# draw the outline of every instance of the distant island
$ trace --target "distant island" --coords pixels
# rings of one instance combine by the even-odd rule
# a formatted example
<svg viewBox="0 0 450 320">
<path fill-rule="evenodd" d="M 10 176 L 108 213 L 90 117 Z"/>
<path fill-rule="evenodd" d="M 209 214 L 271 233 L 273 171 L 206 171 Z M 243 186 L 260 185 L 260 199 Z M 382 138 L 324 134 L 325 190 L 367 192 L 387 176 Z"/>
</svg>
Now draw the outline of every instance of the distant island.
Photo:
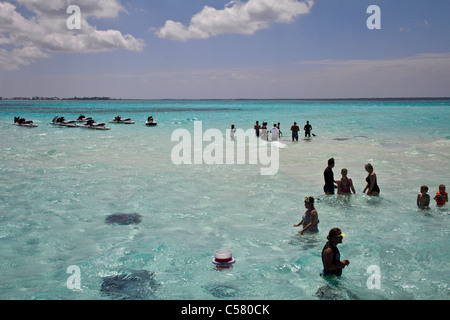
<svg viewBox="0 0 450 320">
<path fill-rule="evenodd" d="M 73 97 L 69 98 L 49 97 L 40 97 L 36 96 L 34 97 L 22 97 L 4 98 L 0 97 L 0 100 L 122 100 L 109 97 Z"/>
</svg>

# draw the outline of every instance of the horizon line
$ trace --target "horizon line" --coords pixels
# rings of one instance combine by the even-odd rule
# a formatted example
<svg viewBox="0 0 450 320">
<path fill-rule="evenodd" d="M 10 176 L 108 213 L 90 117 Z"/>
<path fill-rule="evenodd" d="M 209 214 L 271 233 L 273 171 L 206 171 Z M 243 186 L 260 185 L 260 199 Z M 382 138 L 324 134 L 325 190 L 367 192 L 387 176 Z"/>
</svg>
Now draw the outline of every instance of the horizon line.
<svg viewBox="0 0 450 320">
<path fill-rule="evenodd" d="M 348 100 L 448 100 L 450 97 L 399 97 L 377 97 L 363 98 L 365 97 L 353 98 L 350 97 L 346 98 L 127 98 L 97 97 L 76 97 L 76 96 L 67 98 L 53 97 L 35 97 L 14 97 L 10 98 L 4 97 L 0 97 L 0 101 L 24 100 L 29 101 L 52 101 L 65 100 L 84 101 L 95 100 L 136 100 L 159 101 L 254 101 L 258 100 L 263 101 L 325 101 Z"/>
</svg>

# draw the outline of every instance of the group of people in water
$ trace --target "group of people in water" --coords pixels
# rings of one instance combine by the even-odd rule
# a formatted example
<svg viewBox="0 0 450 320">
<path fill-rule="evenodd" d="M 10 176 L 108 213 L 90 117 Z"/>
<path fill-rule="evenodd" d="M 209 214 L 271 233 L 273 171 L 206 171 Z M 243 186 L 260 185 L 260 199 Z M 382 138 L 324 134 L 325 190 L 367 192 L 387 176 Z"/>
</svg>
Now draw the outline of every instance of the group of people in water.
<svg viewBox="0 0 450 320">
<path fill-rule="evenodd" d="M 420 191 L 420 192 L 417 197 L 417 206 L 422 209 L 429 209 L 430 200 L 430 196 L 428 193 L 428 186 L 424 185 L 422 185 Z M 441 207 L 447 203 L 448 201 L 448 194 L 446 191 L 446 186 L 443 184 L 441 184 L 434 198 L 436 202 L 436 206 Z"/>
<path fill-rule="evenodd" d="M 342 242 L 344 235 L 339 228 L 335 227 L 330 230 L 327 237 L 327 241 L 322 250 L 322 254 L 323 271 L 320 275 L 327 276 L 333 275 L 336 276 L 341 276 L 343 269 L 350 264 L 350 260 L 340 260 L 340 253 L 337 245 Z M 345 167 L 341 171 L 342 176 L 340 180 L 335 180 L 333 170 L 335 163 L 334 158 L 329 158 L 328 164 L 323 173 L 325 184 L 323 188 L 325 194 L 330 195 L 335 194 L 335 188 L 338 195 L 348 195 L 357 193 L 353 185 L 352 179 L 347 176 L 348 171 Z M 306 231 L 313 232 L 319 232 L 318 228 L 319 220 L 317 211 L 314 206 L 314 197 L 305 197 L 304 203 L 306 210 L 300 222 L 294 225 L 294 227 L 303 226 L 299 232 L 302 236 Z M 367 184 L 362 193 L 368 192 L 366 194 L 375 196 L 379 195 L 380 190 L 377 184 L 376 175 L 371 164 L 367 163 L 364 167 L 368 173 L 366 180 Z"/>
<path fill-rule="evenodd" d="M 330 230 L 327 237 L 327 241 L 322 250 L 322 257 L 323 269 L 322 276 L 328 276 L 332 275 L 337 276 L 341 276 L 343 267 L 344 268 L 350 264 L 350 260 L 340 260 L 340 253 L 337 245 L 342 242 L 343 237 L 345 236 L 338 227 L 335 227 Z M 317 211 L 314 206 L 314 197 L 306 197 L 304 202 L 306 210 L 301 220 L 298 224 L 294 224 L 294 227 L 302 226 L 304 228 L 298 233 L 302 234 L 306 231 L 314 232 L 318 232 L 318 225 L 319 221 Z"/>
<path fill-rule="evenodd" d="M 327 241 L 322 250 L 322 257 L 323 269 L 322 276 L 341 276 L 343 269 L 350 264 L 350 260 L 340 260 L 340 253 L 337 245 L 341 243 L 344 235 L 338 227 L 330 229 L 327 237 Z M 335 163 L 334 158 L 329 158 L 328 164 L 323 173 L 324 177 L 324 183 L 323 190 L 326 195 L 332 195 L 336 193 L 339 195 L 346 195 L 357 194 L 352 180 L 348 175 L 348 171 L 345 167 L 341 171 L 341 178 L 335 181 L 333 170 Z M 305 197 L 304 204 L 306 209 L 300 222 L 293 226 L 302 228 L 298 233 L 302 235 L 306 232 L 318 232 L 319 217 L 314 204 L 315 197 Z M 364 167 L 368 174 L 365 180 L 366 184 L 362 193 L 372 196 L 379 196 L 380 192 L 380 188 L 377 182 L 377 176 L 371 163 L 366 163 Z M 261 126 L 257 120 L 254 126 L 256 136 L 264 140 L 268 140 L 268 133 L 270 133 L 272 141 L 278 141 L 281 135 L 280 123 L 274 123 L 273 127 L 268 131 L 267 126 L 267 122 L 263 122 Z M 428 187 L 423 185 L 417 199 L 417 205 L 421 208 L 429 208 L 430 197 L 427 193 Z M 445 191 L 445 185 L 440 185 L 435 198 L 437 206 L 441 206 L 448 202 L 448 195 Z M 292 137 L 292 141 L 298 141 L 298 133 L 300 129 L 296 122 L 291 127 Z M 312 126 L 307 121 L 304 127 L 305 137 L 311 137 Z M 234 139 L 235 128 L 233 124 L 231 127 L 231 139 Z"/>
<path fill-rule="evenodd" d="M 341 243 L 344 236 L 339 227 L 335 227 L 330 230 L 327 237 L 327 241 L 322 250 L 323 276 L 341 276 L 343 269 L 350 264 L 350 260 L 340 260 L 340 253 L 337 245 Z M 347 195 L 356 194 L 352 179 L 348 175 L 348 171 L 345 167 L 341 171 L 342 176 L 339 180 L 335 180 L 333 170 L 335 163 L 334 158 L 329 158 L 328 164 L 323 173 L 325 183 L 322 189 L 326 195 L 332 195 L 336 193 L 339 195 Z M 314 205 L 315 197 L 305 197 L 304 202 L 306 210 L 300 222 L 294 225 L 294 227 L 302 227 L 299 232 L 302 236 L 305 232 L 318 232 L 319 217 L 316 209 Z M 268 131 L 267 126 L 267 122 L 263 122 L 261 126 L 257 120 L 254 128 L 256 136 L 267 141 L 270 132 L 272 141 L 277 141 L 282 134 L 280 127 L 280 123 L 274 123 L 273 127 Z M 369 162 L 364 167 L 368 174 L 365 180 L 366 185 L 362 192 L 370 196 L 379 196 L 380 189 L 377 183 L 377 177 L 373 167 Z M 417 206 L 422 209 L 429 209 L 430 200 L 431 198 L 428 192 L 428 186 L 424 185 L 420 187 L 420 192 L 417 196 Z M 434 198 L 438 207 L 445 205 L 448 201 L 448 196 L 445 185 L 441 184 Z M 298 133 L 300 129 L 296 122 L 291 127 L 292 137 L 292 141 L 298 141 Z M 312 127 L 307 120 L 304 127 L 305 137 L 311 137 Z M 19 124 L 28 123 L 24 118 L 15 117 L 14 122 Z M 233 141 L 236 130 L 234 124 L 232 124 L 230 134 Z M 146 122 L 152 122 L 154 118 L 150 116 Z M 64 117 L 59 117 L 56 121 L 65 121 Z M 121 120 L 120 115 L 114 120 Z"/>
<path fill-rule="evenodd" d="M 340 260 L 340 253 L 337 245 L 342 242 L 344 235 L 338 227 L 331 229 L 327 237 L 327 242 L 323 248 L 322 253 L 323 271 L 322 276 L 334 275 L 339 276 L 342 274 L 342 269 L 350 264 L 349 260 Z M 335 164 L 334 158 L 330 158 L 323 174 L 325 183 L 323 190 L 326 195 L 334 195 L 336 190 L 338 195 L 349 195 L 356 193 L 352 180 L 347 176 L 348 171 L 345 167 L 341 171 L 342 177 L 338 180 L 334 180 L 334 175 L 332 170 Z M 306 210 L 300 222 L 294 225 L 294 227 L 303 227 L 299 232 L 302 236 L 306 231 L 313 232 L 318 232 L 319 217 L 317 211 L 314 206 L 315 197 L 305 197 L 304 202 Z M 365 180 L 367 184 L 362 192 L 372 196 L 378 196 L 380 192 L 375 171 L 370 163 L 366 163 L 364 167 L 368 174 Z M 417 207 L 424 209 L 429 209 L 430 199 L 428 192 L 428 186 L 423 185 L 420 192 L 417 197 Z M 445 185 L 441 184 L 439 190 L 434 198 L 438 207 L 445 205 L 448 201 L 448 196 Z"/>
<path fill-rule="evenodd" d="M 340 252 L 337 246 L 342 240 L 345 235 L 341 231 L 339 228 L 335 227 L 330 230 L 327 237 L 327 241 L 322 250 L 322 257 L 323 269 L 322 276 L 341 276 L 343 267 L 344 268 L 350 264 L 350 260 L 340 260 Z M 302 234 L 306 231 L 314 232 L 318 232 L 318 225 L 319 221 L 317 211 L 314 206 L 314 197 L 305 197 L 304 203 L 307 210 L 304 214 L 301 221 L 297 224 L 294 224 L 294 227 L 302 226 L 304 228 L 298 233 Z"/>
<path fill-rule="evenodd" d="M 292 141 L 298 141 L 298 132 L 301 130 L 295 121 L 294 123 L 291 127 L 292 137 Z M 312 127 L 309 122 L 310 121 L 306 121 L 306 123 L 304 127 L 305 134 L 305 138 L 310 138 L 311 136 Z"/>
<path fill-rule="evenodd" d="M 352 179 L 347 176 L 348 171 L 345 167 L 341 171 L 342 178 L 338 180 L 334 180 L 334 174 L 332 170 L 334 168 L 335 162 L 334 158 L 330 158 L 328 161 L 328 165 L 324 171 L 324 176 L 325 184 L 323 188 L 325 194 L 330 195 L 335 194 L 335 188 L 338 195 L 345 195 L 356 194 Z M 378 196 L 380 192 L 380 189 L 377 183 L 377 179 L 376 174 L 373 167 L 370 163 L 366 163 L 364 167 L 368 174 L 366 178 L 366 185 L 362 193 L 367 193 L 367 195 Z"/>
<path fill-rule="evenodd" d="M 268 130 L 268 122 L 262 122 L 262 126 L 257 120 L 254 126 L 256 137 L 260 138 L 268 142 L 269 132 L 271 136 L 271 141 L 277 141 L 281 138 L 282 133 L 280 129 L 280 122 L 274 123 L 272 129 Z M 292 141 L 298 141 L 298 132 L 301 130 L 295 121 L 291 127 L 292 137 Z M 307 121 L 304 127 L 305 137 L 311 137 L 311 133 L 312 127 L 309 123 L 309 121 Z M 234 140 L 234 135 L 236 131 L 234 123 L 232 124 L 230 134 L 231 139 Z"/>
<path fill-rule="evenodd" d="M 256 136 L 256 137 L 260 137 L 263 140 L 268 141 L 268 133 L 272 134 L 271 135 L 271 140 L 273 141 L 277 141 L 281 137 L 282 133 L 280 129 L 280 123 L 274 123 L 272 128 L 268 131 L 267 124 L 268 126 L 267 122 L 263 122 L 261 126 L 258 121 L 255 122 L 254 128 Z"/>
<path fill-rule="evenodd" d="M 271 141 L 278 141 L 282 135 L 282 131 L 280 129 L 280 122 L 274 123 L 272 128 L 268 131 L 268 123 L 266 122 L 259 123 L 257 120 L 254 126 L 255 133 L 257 138 L 261 138 L 262 140 L 269 141 L 269 132 L 271 137 Z M 298 141 L 298 133 L 300 130 L 300 128 L 295 121 L 290 130 L 291 130 L 292 134 L 292 141 Z M 307 120 L 304 129 L 305 133 L 305 137 L 311 137 L 312 127 Z M 236 131 L 235 125 L 233 124 L 231 125 L 230 136 L 231 140 L 234 140 L 234 136 Z"/>
</svg>

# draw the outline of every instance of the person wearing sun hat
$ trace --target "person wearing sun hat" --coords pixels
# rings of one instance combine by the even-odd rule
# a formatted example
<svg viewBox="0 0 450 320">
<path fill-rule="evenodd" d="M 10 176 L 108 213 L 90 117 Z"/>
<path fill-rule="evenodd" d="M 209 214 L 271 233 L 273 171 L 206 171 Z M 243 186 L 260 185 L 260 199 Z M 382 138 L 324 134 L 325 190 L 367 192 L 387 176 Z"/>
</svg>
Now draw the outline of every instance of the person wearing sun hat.
<svg viewBox="0 0 450 320">
<path fill-rule="evenodd" d="M 350 264 L 349 260 L 340 260 L 340 253 L 337 245 L 342 242 L 343 237 L 345 236 L 340 229 L 336 227 L 330 230 L 327 237 L 328 241 L 325 245 L 322 251 L 323 275 L 332 275 L 341 276 L 343 267 L 344 268 Z"/>
</svg>

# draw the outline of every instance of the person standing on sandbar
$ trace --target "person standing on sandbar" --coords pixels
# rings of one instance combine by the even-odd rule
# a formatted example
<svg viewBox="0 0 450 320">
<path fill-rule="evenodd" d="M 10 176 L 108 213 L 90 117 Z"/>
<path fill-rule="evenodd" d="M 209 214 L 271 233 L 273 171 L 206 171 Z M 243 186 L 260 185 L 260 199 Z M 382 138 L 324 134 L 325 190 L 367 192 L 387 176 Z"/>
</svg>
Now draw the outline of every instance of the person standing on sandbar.
<svg viewBox="0 0 450 320">
<path fill-rule="evenodd" d="M 312 127 L 309 123 L 309 121 L 307 121 L 305 127 L 304 125 L 305 137 L 311 137 L 311 133 Z"/>
<path fill-rule="evenodd" d="M 329 195 L 333 195 L 335 192 L 334 188 L 337 188 L 336 184 L 335 186 L 334 174 L 332 170 L 335 164 L 335 162 L 334 158 L 330 158 L 329 160 L 328 158 L 328 165 L 326 169 L 324 171 L 324 178 L 325 184 L 323 188 L 325 194 Z"/>
<path fill-rule="evenodd" d="M 297 142 L 298 140 L 298 133 L 300 129 L 299 128 L 299 127 L 295 121 L 294 123 L 291 127 L 292 135 L 292 141 L 296 140 Z"/>
<path fill-rule="evenodd" d="M 368 177 L 367 175 L 366 180 L 367 184 L 363 191 L 363 193 L 365 193 L 367 189 L 367 195 L 375 196 L 379 196 L 380 190 L 380 189 L 377 183 L 377 177 L 373 167 L 370 163 L 365 164 L 365 169 L 368 173 Z"/>
</svg>

